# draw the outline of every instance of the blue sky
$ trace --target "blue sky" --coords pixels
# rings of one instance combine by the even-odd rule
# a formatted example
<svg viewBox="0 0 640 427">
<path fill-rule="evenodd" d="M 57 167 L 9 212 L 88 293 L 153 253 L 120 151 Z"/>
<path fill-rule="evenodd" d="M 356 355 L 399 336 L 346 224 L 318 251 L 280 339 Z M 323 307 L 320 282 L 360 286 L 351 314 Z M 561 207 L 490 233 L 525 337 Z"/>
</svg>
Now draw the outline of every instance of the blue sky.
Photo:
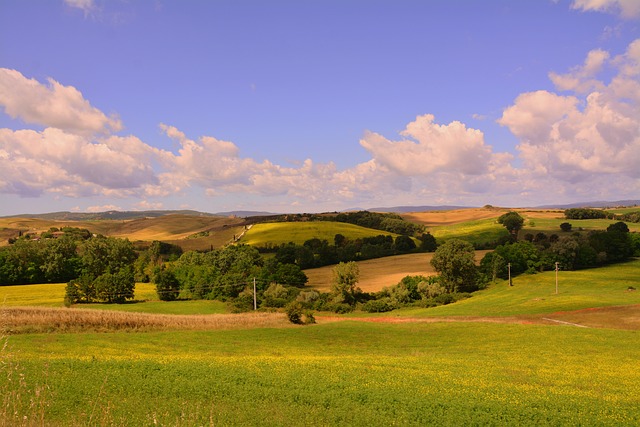
<svg viewBox="0 0 640 427">
<path fill-rule="evenodd" d="M 408 0 L 243 1 L 3 0 L 0 4 L 0 215 L 67 210 L 86 211 L 153 209 L 194 209 L 204 211 L 256 210 L 279 212 L 314 212 L 401 205 L 532 206 L 553 203 L 640 198 L 640 2 L 633 0 L 412 1 Z"/>
</svg>

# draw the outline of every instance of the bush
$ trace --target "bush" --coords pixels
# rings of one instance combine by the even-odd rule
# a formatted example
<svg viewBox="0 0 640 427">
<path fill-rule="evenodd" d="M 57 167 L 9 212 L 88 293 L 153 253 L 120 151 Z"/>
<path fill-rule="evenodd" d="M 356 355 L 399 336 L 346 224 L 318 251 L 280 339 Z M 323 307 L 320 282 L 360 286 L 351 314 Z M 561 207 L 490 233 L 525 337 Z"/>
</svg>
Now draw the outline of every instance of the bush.
<svg viewBox="0 0 640 427">
<path fill-rule="evenodd" d="M 368 301 L 361 306 L 361 310 L 370 313 L 378 313 L 391 311 L 395 309 L 389 297 L 380 299 Z"/>
<path fill-rule="evenodd" d="M 303 310 L 304 308 L 302 302 L 294 301 L 287 305 L 285 312 L 290 322 L 294 324 L 303 324 Z"/>
<path fill-rule="evenodd" d="M 563 232 L 567 232 L 571 231 L 573 225 L 567 222 L 564 222 L 560 224 L 560 227 Z"/>
</svg>

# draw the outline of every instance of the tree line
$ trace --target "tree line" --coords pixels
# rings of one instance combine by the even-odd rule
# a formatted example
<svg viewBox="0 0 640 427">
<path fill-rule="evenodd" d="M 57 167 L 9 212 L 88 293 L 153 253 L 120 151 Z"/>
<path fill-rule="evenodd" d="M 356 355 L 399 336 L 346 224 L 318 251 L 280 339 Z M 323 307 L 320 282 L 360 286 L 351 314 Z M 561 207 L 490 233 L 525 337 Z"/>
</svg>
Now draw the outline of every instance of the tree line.
<svg viewBox="0 0 640 427">
<path fill-rule="evenodd" d="M 419 251 L 426 252 L 434 251 L 437 246 L 435 238 L 429 233 L 425 233 L 418 237 L 419 245 L 410 237 L 406 235 L 399 235 L 394 238 L 390 235 L 380 235 L 355 239 L 350 239 L 341 234 L 335 234 L 332 245 L 325 239 L 312 238 L 306 241 L 301 245 L 292 242 L 275 247 L 265 248 L 258 248 L 262 252 L 275 252 L 275 258 L 279 261 L 286 264 L 295 264 L 302 269 L 313 268 L 336 264 L 340 262 L 358 261 L 408 253 Z"/>
</svg>

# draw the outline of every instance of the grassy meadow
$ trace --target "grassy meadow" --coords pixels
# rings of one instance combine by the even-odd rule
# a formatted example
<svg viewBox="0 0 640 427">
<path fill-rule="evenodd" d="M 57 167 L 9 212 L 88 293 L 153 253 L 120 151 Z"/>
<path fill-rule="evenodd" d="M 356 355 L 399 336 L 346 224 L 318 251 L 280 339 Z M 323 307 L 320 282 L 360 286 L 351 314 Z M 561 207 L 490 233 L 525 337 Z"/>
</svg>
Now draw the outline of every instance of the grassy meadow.
<svg viewBox="0 0 640 427">
<path fill-rule="evenodd" d="M 292 326 L 279 313 L 263 313 L 254 319 L 236 315 L 168 315 L 117 313 L 99 310 L 51 308 L 51 297 L 37 289 L 44 285 L 14 287 L 13 294 L 34 292 L 19 301 L 42 306 L 39 310 L 53 317 L 60 311 L 79 316 L 72 327 L 59 326 L 46 333 L 15 328 L 18 309 L 5 304 L 1 318 L 3 334 L 0 359 L 1 426 L 26 425 L 76 426 L 87 425 L 442 425 L 637 425 L 640 421 L 637 392 L 640 387 L 640 371 L 634 368 L 640 357 L 640 321 L 630 328 L 615 324 L 616 311 L 604 311 L 610 320 L 605 327 L 579 328 L 568 324 L 599 315 L 595 307 L 628 308 L 625 316 L 640 319 L 640 294 L 627 288 L 638 283 L 640 259 L 625 264 L 575 272 L 559 272 L 559 295 L 555 294 L 555 273 L 518 276 L 512 288 L 502 281 L 462 302 L 430 309 L 411 309 L 363 318 L 318 314 L 318 325 Z M 97 315 L 119 324 L 104 330 L 89 325 Z M 548 318 L 566 320 L 566 324 L 543 322 Z M 150 292 L 150 288 L 139 287 L 140 296 Z M 144 306 L 148 302 L 111 307 Z M 49 326 L 61 321 L 44 320 Z"/>
<path fill-rule="evenodd" d="M 640 426 L 640 370 L 636 369 L 640 354 L 640 259 L 625 263 L 582 271 L 559 271 L 557 295 L 555 272 L 516 276 L 512 286 L 501 280 L 455 304 L 430 308 L 407 308 L 383 314 L 350 314 L 316 313 L 316 325 L 296 326 L 289 323 L 283 313 L 228 314 L 226 304 L 214 301 L 158 301 L 153 284 L 136 284 L 135 302 L 124 304 L 94 304 L 63 308 L 64 284 L 0 286 L 0 426 L 224 426 L 431 425 L 562 426 L 567 425 Z M 244 242 L 300 243 L 315 237 L 331 241 L 337 232 L 353 239 L 381 232 L 338 223 L 289 223 L 286 230 L 275 224 L 256 225 L 246 234 Z M 371 292 L 396 283 L 405 275 L 430 274 L 429 254 L 411 254 L 360 262 L 361 288 Z M 425 213 L 431 232 L 438 238 L 473 236 L 486 240 L 505 229 L 494 221 L 503 212 L 486 209 L 473 212 L 446 212 L 438 219 Z M 526 232 L 560 230 L 561 213 L 523 211 Z M 328 290 L 331 267 L 307 270 L 312 288 Z M 589 223 L 569 220 L 576 227 L 604 229 L 611 221 Z"/>
<path fill-rule="evenodd" d="M 468 323 L 393 324 L 346 321 L 321 324 L 310 327 L 253 328 L 236 330 L 126 333 L 72 333 L 11 335 L 3 351 L 0 389 L 5 410 L 0 425 L 262 425 L 635 425 L 640 422 L 637 394 L 640 385 L 640 371 L 634 368 L 640 355 L 639 334 L 617 330 L 528 325 Z"/>
</svg>

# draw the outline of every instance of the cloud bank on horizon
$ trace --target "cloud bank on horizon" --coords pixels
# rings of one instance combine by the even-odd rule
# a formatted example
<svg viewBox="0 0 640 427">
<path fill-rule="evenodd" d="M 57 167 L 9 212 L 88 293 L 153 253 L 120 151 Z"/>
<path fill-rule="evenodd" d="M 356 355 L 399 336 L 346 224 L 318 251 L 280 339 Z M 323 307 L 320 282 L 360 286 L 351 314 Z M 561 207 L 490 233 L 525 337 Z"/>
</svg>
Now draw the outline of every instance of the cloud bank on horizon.
<svg viewBox="0 0 640 427">
<path fill-rule="evenodd" d="M 5 199 L 0 214 L 18 213 L 27 210 L 15 204 L 30 200 L 29 209 L 43 211 L 69 209 L 81 210 L 187 208 L 214 211 L 242 209 L 285 211 L 320 211 L 362 206 L 412 204 L 511 205 L 529 206 L 558 202 L 636 198 L 640 195 L 640 38 L 628 42 L 621 51 L 610 51 L 597 47 L 585 53 L 583 62 L 561 70 L 547 69 L 548 88 L 533 87 L 514 96 L 490 124 L 485 114 L 442 121 L 434 111 L 419 111 L 396 135 L 386 136 L 372 123 L 353 144 L 369 157 L 343 168 L 333 161 L 319 162 L 309 158 L 286 165 L 276 161 L 243 156 L 243 147 L 235 143 L 175 126 L 169 119 L 156 124 L 156 137 L 170 140 L 164 147 L 148 137 L 127 132 L 127 118 L 100 110 L 84 92 L 83 86 L 56 79 L 55 74 L 40 80 L 13 67 L 0 68 L 0 105 L 12 126 L 0 127 L 0 199 Z M 611 13 L 623 22 L 637 22 L 640 17 L 640 2 L 632 0 L 575 0 L 570 5 L 574 13 Z M 107 5 L 87 0 L 66 0 L 67 7 L 83 11 L 86 25 L 100 25 L 93 16 L 99 15 Z M 508 130 L 517 142 L 511 147 L 491 143 L 482 128 L 487 124 Z M 251 91 L 261 90 L 258 84 L 251 83 Z"/>
</svg>

